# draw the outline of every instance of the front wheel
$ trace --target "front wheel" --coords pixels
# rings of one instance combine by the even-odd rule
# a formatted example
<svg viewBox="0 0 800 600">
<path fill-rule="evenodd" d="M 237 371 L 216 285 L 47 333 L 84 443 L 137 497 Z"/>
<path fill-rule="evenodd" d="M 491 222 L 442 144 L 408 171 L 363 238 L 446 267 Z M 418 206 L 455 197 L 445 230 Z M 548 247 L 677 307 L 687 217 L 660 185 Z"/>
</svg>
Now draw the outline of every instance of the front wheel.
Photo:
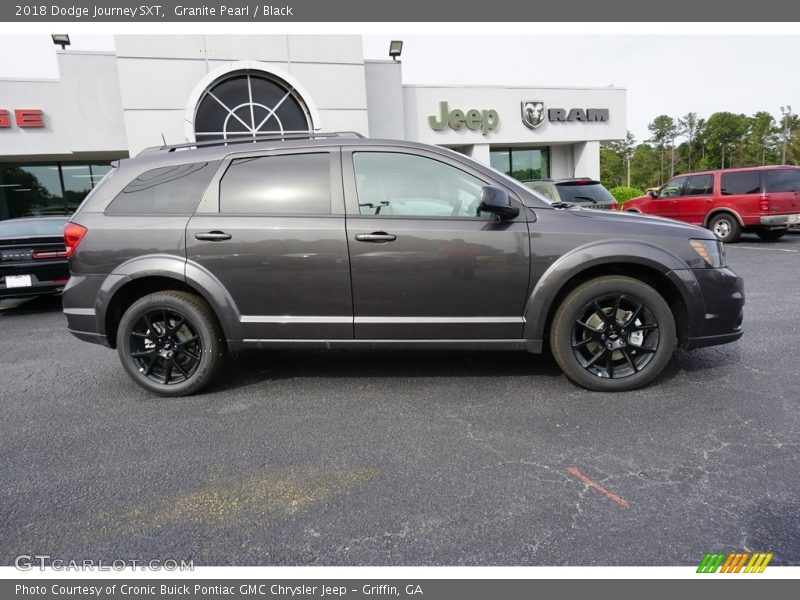
<svg viewBox="0 0 800 600">
<path fill-rule="evenodd" d="M 592 390 L 609 392 L 633 390 L 645 385 L 661 373 L 673 354 L 676 344 L 675 321 L 669 306 L 661 295 L 651 287 L 637 280 L 622 276 L 605 276 L 584 283 L 571 292 L 560 305 L 554 318 L 550 342 L 555 359 L 568 378 L 578 385 Z"/>
<path fill-rule="evenodd" d="M 147 295 L 133 303 L 124 314 L 119 324 L 117 334 L 117 351 L 123 366 L 132 379 L 147 390 L 162 396 L 179 396 L 192 394 L 207 386 L 217 375 L 224 361 L 226 348 L 224 336 L 212 310 L 204 300 L 192 294 L 178 291 L 164 291 Z"/>
</svg>

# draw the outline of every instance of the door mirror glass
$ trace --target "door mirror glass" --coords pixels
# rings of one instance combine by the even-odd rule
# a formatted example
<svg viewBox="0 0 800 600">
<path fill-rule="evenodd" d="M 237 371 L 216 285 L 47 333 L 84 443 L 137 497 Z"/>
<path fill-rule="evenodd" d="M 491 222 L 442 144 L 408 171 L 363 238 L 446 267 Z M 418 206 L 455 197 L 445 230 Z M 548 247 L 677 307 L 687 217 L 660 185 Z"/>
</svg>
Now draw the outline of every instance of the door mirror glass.
<svg viewBox="0 0 800 600">
<path fill-rule="evenodd" d="M 480 212 L 490 212 L 495 214 L 502 219 L 510 219 L 516 217 L 519 213 L 519 209 L 511 205 L 511 201 L 507 191 L 501 187 L 493 186 L 483 186 L 481 192 L 481 202 L 479 208 Z"/>
</svg>

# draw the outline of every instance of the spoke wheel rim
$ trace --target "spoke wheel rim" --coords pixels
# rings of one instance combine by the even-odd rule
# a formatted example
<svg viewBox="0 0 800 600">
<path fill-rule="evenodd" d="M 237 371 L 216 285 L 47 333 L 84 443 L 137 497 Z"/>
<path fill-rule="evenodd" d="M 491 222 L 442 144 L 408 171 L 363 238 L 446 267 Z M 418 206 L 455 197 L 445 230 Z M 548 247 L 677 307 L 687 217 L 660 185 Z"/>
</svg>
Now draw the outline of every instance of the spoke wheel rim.
<svg viewBox="0 0 800 600">
<path fill-rule="evenodd" d="M 731 230 L 731 226 L 730 222 L 724 219 L 720 219 L 722 220 L 717 221 L 714 227 L 714 231 L 717 236 L 721 238 L 724 238 L 729 235 Z"/>
<path fill-rule="evenodd" d="M 645 369 L 652 361 L 659 347 L 660 337 L 659 324 L 654 314 L 644 301 L 632 295 L 615 293 L 603 295 L 588 302 L 578 313 L 571 331 L 571 346 L 576 359 L 583 368 L 596 377 L 607 379 L 620 379 L 633 376 Z"/>
<path fill-rule="evenodd" d="M 154 308 L 145 312 L 134 322 L 129 335 L 129 353 L 138 371 L 149 380 L 162 385 L 177 385 L 190 379 L 198 369 L 202 355 L 201 341 L 197 330 L 188 318 L 180 312 L 171 308 Z"/>
</svg>

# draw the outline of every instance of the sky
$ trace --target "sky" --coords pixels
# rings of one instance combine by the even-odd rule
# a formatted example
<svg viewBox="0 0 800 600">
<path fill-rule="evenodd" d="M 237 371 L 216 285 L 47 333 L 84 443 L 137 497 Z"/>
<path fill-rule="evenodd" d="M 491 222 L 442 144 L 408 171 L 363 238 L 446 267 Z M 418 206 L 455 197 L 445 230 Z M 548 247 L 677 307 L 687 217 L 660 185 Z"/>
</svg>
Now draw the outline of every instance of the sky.
<svg viewBox="0 0 800 600">
<path fill-rule="evenodd" d="M 800 111 L 800 79 L 797 75 L 797 58 L 800 54 L 800 36 L 730 35 L 668 35 L 652 34 L 630 35 L 397 35 L 362 36 L 366 59 L 388 59 L 389 40 L 403 39 L 403 79 L 405 84 L 557 86 L 614 86 L 627 88 L 627 126 L 640 142 L 650 137 L 646 126 L 656 115 L 667 114 L 676 118 L 692 111 L 705 118 L 717 110 L 751 114 L 764 109 L 780 120 L 780 106 L 792 105 L 795 113 Z M 57 78 L 55 48 L 49 35 L 0 35 L 0 57 L 19 56 L 22 60 L 0 60 L 0 77 Z M 113 35 L 72 35 L 72 50 L 114 50 Z"/>
</svg>

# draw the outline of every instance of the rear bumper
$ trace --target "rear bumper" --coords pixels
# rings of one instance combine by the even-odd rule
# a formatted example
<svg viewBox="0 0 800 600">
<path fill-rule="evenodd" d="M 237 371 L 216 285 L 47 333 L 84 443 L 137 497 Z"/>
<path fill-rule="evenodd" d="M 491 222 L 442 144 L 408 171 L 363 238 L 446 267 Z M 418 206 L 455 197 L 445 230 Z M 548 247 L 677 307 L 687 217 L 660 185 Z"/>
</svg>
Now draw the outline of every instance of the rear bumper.
<svg viewBox="0 0 800 600">
<path fill-rule="evenodd" d="M 760 216 L 760 225 L 768 227 L 787 227 L 791 225 L 795 225 L 800 224 L 800 214 L 783 214 L 777 215 Z"/>
<path fill-rule="evenodd" d="M 4 286 L 0 286 L 0 299 L 5 299 L 28 298 L 40 296 L 60 294 L 65 287 L 65 283 L 42 282 L 44 283 L 35 283 L 29 287 L 13 288 L 8 288 Z"/>
</svg>

